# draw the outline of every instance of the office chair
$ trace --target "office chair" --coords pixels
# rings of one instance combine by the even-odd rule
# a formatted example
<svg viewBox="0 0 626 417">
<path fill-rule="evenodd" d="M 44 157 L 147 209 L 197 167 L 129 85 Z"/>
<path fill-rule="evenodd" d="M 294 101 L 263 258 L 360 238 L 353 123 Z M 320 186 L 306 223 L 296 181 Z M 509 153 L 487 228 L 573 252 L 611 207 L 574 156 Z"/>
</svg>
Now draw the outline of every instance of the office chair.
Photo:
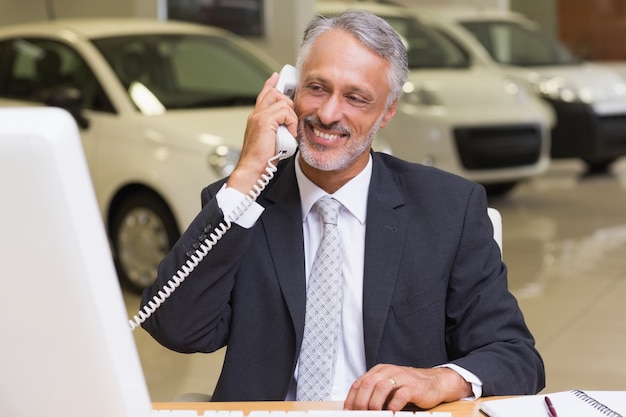
<svg viewBox="0 0 626 417">
<path fill-rule="evenodd" d="M 497 243 L 500 249 L 501 254 L 503 254 L 502 231 L 502 221 L 501 216 L 498 210 L 494 208 L 489 207 L 487 210 L 490 219 L 493 225 L 494 233 L 494 239 Z"/>
</svg>

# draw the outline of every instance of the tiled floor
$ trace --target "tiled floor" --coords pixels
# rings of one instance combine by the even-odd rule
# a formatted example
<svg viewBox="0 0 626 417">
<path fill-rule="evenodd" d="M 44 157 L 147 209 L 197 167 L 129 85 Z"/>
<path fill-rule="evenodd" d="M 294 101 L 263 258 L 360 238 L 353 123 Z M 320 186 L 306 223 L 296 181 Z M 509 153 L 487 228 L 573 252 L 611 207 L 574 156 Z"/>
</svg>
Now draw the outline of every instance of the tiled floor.
<svg viewBox="0 0 626 417">
<path fill-rule="evenodd" d="M 509 284 L 513 293 L 517 296 L 528 323 L 537 340 L 537 346 L 545 361 L 547 372 L 546 393 L 573 388 L 626 390 L 626 160 L 619 160 L 609 174 L 585 176 L 583 165 L 575 161 L 556 161 L 546 175 L 520 186 L 503 199 L 493 199 L 489 204 L 501 211 L 503 219 L 504 259 L 509 268 Z M 184 355 L 169 351 L 159 346 L 142 330 L 135 330 L 135 337 L 153 401 L 169 401 L 181 393 L 196 392 L 212 392 L 220 370 L 223 353 Z M 129 315 L 135 314 L 139 301 L 137 296 L 125 294 Z"/>
</svg>

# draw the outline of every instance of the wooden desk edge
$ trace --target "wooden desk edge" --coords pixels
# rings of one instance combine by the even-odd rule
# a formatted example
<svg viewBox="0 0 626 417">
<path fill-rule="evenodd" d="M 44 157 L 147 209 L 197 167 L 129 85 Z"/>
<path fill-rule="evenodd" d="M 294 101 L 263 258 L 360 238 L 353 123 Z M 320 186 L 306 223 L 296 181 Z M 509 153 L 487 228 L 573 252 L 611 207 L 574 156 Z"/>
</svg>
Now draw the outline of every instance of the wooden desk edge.
<svg viewBox="0 0 626 417">
<path fill-rule="evenodd" d="M 189 409 L 195 410 L 200 413 L 206 410 L 241 410 L 246 414 L 253 410 L 286 411 L 329 410 L 341 410 L 343 403 L 331 401 L 325 402 L 297 402 L 269 401 L 267 402 L 194 402 L 186 403 L 164 402 L 157 402 L 153 403 L 153 409 L 176 409 L 174 410 Z M 488 397 L 473 401 L 458 401 L 450 403 L 445 403 L 427 411 L 434 412 L 451 412 L 453 417 L 485 417 L 479 410 L 481 401 L 491 399 L 502 398 L 506 397 Z"/>
</svg>

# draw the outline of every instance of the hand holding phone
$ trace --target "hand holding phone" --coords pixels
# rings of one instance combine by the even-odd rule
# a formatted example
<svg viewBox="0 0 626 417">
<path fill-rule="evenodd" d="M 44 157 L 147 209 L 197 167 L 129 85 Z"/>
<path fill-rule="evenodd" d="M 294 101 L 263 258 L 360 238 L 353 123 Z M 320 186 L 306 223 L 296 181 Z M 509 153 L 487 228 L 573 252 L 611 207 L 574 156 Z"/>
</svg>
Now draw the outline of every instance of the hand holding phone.
<svg viewBox="0 0 626 417">
<path fill-rule="evenodd" d="M 273 178 L 277 168 L 274 164 L 276 157 L 274 156 L 268 161 L 265 171 L 247 194 L 228 216 L 209 234 L 196 250 L 191 258 L 187 260 L 163 286 L 161 290 L 145 305 L 141 309 L 129 322 L 131 330 L 137 328 L 151 316 L 193 271 L 238 218 L 248 209 Z M 280 125 L 276 133 L 276 155 L 280 153 L 280 159 L 286 158 L 294 154 L 298 144 L 295 139 L 290 133 L 286 126 Z M 280 72 L 276 87 L 280 92 L 293 98 L 297 84 L 297 71 L 292 65 L 285 65 Z"/>
<path fill-rule="evenodd" d="M 294 154 L 298 143 L 288 130 L 286 126 L 282 125 L 278 127 L 276 134 L 276 154 L 282 152 L 281 160 Z M 293 98 L 297 84 L 297 73 L 295 68 L 291 65 L 286 65 L 281 69 L 276 87 L 280 92 Z"/>
</svg>

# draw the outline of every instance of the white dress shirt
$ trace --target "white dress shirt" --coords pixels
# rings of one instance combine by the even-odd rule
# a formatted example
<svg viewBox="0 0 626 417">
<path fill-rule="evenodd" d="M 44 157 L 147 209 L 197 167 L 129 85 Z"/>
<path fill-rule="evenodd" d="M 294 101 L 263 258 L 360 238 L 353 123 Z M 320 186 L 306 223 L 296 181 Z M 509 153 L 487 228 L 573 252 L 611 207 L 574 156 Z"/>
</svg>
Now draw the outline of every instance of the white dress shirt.
<svg viewBox="0 0 626 417">
<path fill-rule="evenodd" d="M 362 307 L 364 264 L 365 223 L 368 192 L 372 168 L 371 157 L 366 168 L 331 196 L 342 204 L 337 224 L 341 236 L 346 240 L 342 242 L 343 262 L 342 270 L 343 284 L 342 323 L 339 338 L 338 353 L 332 390 L 332 400 L 344 400 L 352 383 L 367 370 L 365 360 Z M 317 212 L 310 209 L 321 198 L 328 194 L 313 183 L 302 173 L 300 166 L 296 163 L 296 175 L 300 192 L 302 212 L 306 275 L 307 281 L 323 232 L 323 225 Z"/>
</svg>

